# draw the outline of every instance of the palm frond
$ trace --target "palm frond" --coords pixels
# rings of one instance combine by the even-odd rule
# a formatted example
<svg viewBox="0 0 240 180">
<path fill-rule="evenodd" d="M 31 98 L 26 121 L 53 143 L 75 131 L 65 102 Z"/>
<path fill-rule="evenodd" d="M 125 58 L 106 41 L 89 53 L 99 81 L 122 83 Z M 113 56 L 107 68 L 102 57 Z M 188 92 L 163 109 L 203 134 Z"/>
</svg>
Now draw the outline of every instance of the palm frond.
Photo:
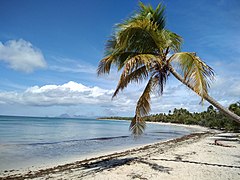
<svg viewBox="0 0 240 180">
<path fill-rule="evenodd" d="M 117 43 L 116 38 L 115 36 L 111 36 L 109 40 L 107 42 L 105 48 L 105 58 L 104 58 L 100 61 L 98 66 L 97 71 L 98 76 L 102 74 L 109 73 L 111 68 L 112 63 L 113 63 L 116 59 L 114 55 L 116 50 Z"/>
<path fill-rule="evenodd" d="M 153 79 L 151 78 L 145 88 L 144 91 L 139 99 L 137 103 L 136 111 L 136 115 L 140 116 L 141 117 L 147 115 L 150 111 L 151 110 L 150 105 L 150 95 L 153 89 Z"/>
<path fill-rule="evenodd" d="M 120 79 L 118 83 L 117 87 L 112 97 L 113 98 L 118 94 L 120 90 L 122 90 L 126 87 L 127 87 L 128 84 L 132 82 L 137 82 L 137 83 L 141 81 L 147 77 L 148 76 L 148 72 L 146 68 L 146 66 L 143 66 L 141 67 L 129 74 L 128 75 L 127 70 L 124 70 L 120 77 Z"/>
<path fill-rule="evenodd" d="M 132 131 L 133 136 L 136 138 L 140 136 L 142 134 L 143 134 L 144 131 L 146 126 L 146 122 L 142 119 L 144 118 L 135 115 L 135 116 L 132 120 L 130 125 L 129 130 Z"/>
<path fill-rule="evenodd" d="M 146 66 L 147 70 L 150 70 L 151 67 L 154 62 L 161 62 L 161 58 L 155 55 L 151 54 L 143 54 L 143 53 L 132 57 L 126 62 L 125 66 L 127 66 L 129 70 L 128 72 L 131 72 L 135 70 L 144 65 Z"/>
<path fill-rule="evenodd" d="M 202 97 L 201 102 L 203 101 L 203 97 L 208 94 L 208 90 L 210 86 L 210 84 L 214 77 L 214 73 L 213 69 L 203 62 L 200 58 L 196 56 L 196 53 L 180 52 L 182 53 L 177 53 L 173 55 L 169 58 L 169 62 L 177 62 L 179 66 L 185 82 L 186 82 L 192 86 L 194 91 Z"/>
<path fill-rule="evenodd" d="M 175 52 L 180 51 L 180 46 L 182 41 L 180 36 L 176 35 L 176 34 L 164 29 L 165 20 L 164 13 L 164 8 L 160 3 L 156 9 L 154 9 L 150 6 L 146 6 L 140 2 L 140 11 L 135 16 L 130 18 L 122 24 L 118 24 L 116 28 L 115 34 L 109 39 L 106 45 L 105 54 L 105 58 L 100 61 L 97 72 L 98 72 L 98 75 L 105 73 L 109 73 L 112 64 L 117 66 L 118 70 L 122 69 L 128 59 L 140 54 L 150 54 L 155 55 L 161 57 L 164 61 L 166 49 L 169 48 Z"/>
<path fill-rule="evenodd" d="M 161 39 L 161 33 L 156 29 L 158 28 L 157 24 L 152 22 L 148 19 L 144 19 L 142 20 L 137 20 L 127 24 L 122 24 L 118 25 L 118 34 L 117 34 L 119 46 L 123 49 L 127 49 L 133 51 L 143 53 L 158 52 L 163 49 L 164 41 L 165 40 Z"/>
<path fill-rule="evenodd" d="M 123 90 L 130 82 L 141 82 L 142 80 L 147 78 L 149 70 L 150 72 L 153 65 L 157 63 L 159 64 L 161 61 L 161 59 L 157 56 L 150 54 L 138 54 L 134 56 L 127 60 L 126 60 L 125 64 L 124 69 L 120 77 L 120 79 L 117 87 L 112 97 L 114 97 L 118 94 L 119 90 Z"/>
<path fill-rule="evenodd" d="M 166 20 L 164 13 L 165 13 L 165 6 L 163 4 L 159 3 L 155 10 L 151 5 L 146 5 L 141 2 L 140 1 L 139 6 L 140 7 L 139 11 L 134 13 L 134 15 L 127 19 L 124 23 L 127 24 L 137 20 L 142 20 L 147 18 L 148 19 L 157 24 L 159 30 L 163 29 L 165 28 L 165 24 Z"/>
<path fill-rule="evenodd" d="M 108 56 L 106 57 L 100 61 L 98 67 L 97 72 L 98 76 L 102 74 L 109 73 L 111 68 L 111 63 L 112 65 L 114 58 L 113 60 L 112 56 Z"/>
<path fill-rule="evenodd" d="M 156 62 L 154 66 L 154 70 L 152 72 L 152 77 L 154 77 L 157 81 L 156 86 L 157 84 L 156 89 L 158 94 L 160 97 L 163 93 L 164 87 L 166 83 L 167 79 L 169 75 L 169 70 L 167 65 L 157 62 Z"/>
<path fill-rule="evenodd" d="M 161 32 L 163 41 L 165 42 L 165 48 L 169 47 L 174 53 L 177 52 L 179 52 L 181 50 L 181 46 L 182 42 L 183 41 L 181 36 L 177 35 L 177 34 L 165 29 L 166 30 L 162 30 Z"/>
<path fill-rule="evenodd" d="M 119 71 L 124 65 L 128 59 L 135 57 L 136 59 L 136 55 L 145 54 L 150 54 L 159 55 L 159 45 L 161 48 L 161 44 L 160 39 L 157 33 L 158 32 L 154 32 L 154 27 L 143 27 L 146 25 L 146 26 L 149 26 L 149 23 L 145 22 L 140 22 L 142 23 L 136 23 L 121 31 L 118 33 L 117 38 L 112 37 L 108 42 L 106 46 L 106 51 L 105 53 L 106 57 L 100 61 L 97 72 L 98 72 L 98 75 L 106 73 L 109 73 L 112 64 L 116 65 L 118 68 Z"/>
<path fill-rule="evenodd" d="M 134 136 L 138 136 L 142 134 L 145 128 L 145 122 L 142 117 L 146 115 L 150 112 L 150 95 L 153 90 L 155 86 L 157 81 L 156 79 L 151 77 L 146 86 L 142 94 L 137 103 L 136 109 L 135 112 L 135 116 L 132 121 L 129 128 L 132 132 Z"/>
<path fill-rule="evenodd" d="M 111 58 L 115 60 L 113 61 L 114 65 L 118 68 L 118 71 L 122 69 L 129 60 L 130 59 L 135 56 L 140 55 L 140 53 L 134 52 L 128 51 L 130 52 L 122 51 L 118 51 L 120 52 L 116 52 L 111 54 Z"/>
<path fill-rule="evenodd" d="M 113 55 L 111 54 L 114 53 L 116 50 L 117 45 L 117 41 L 116 36 L 112 35 L 108 40 L 105 46 L 105 56 Z"/>
<path fill-rule="evenodd" d="M 149 20 L 148 19 L 145 19 L 141 20 L 137 20 L 128 24 L 122 24 L 118 25 L 119 29 L 117 36 L 117 40 L 119 47 L 122 50 L 129 50 L 133 52 L 146 53 L 154 53 L 159 55 L 163 55 L 164 50 L 168 48 L 174 52 L 179 52 L 181 48 L 182 40 L 182 38 L 178 35 L 177 34 L 165 29 L 161 30 L 162 31 L 157 30 L 158 27 L 156 23 L 155 24 Z"/>
</svg>

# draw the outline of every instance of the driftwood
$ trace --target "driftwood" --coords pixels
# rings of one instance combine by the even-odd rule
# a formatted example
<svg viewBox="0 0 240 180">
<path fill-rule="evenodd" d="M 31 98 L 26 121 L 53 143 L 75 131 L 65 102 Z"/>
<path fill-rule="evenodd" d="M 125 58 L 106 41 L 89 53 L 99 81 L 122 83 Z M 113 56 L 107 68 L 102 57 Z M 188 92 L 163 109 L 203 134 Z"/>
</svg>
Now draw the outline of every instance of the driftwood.
<svg viewBox="0 0 240 180">
<path fill-rule="evenodd" d="M 235 147 L 237 146 L 226 145 L 219 142 L 217 142 L 221 140 L 217 139 L 214 141 L 214 145 L 226 147 Z"/>
<path fill-rule="evenodd" d="M 214 140 L 214 143 L 211 144 L 214 145 L 226 147 L 237 147 L 235 146 L 227 145 L 219 142 L 222 141 L 240 141 L 238 137 L 239 135 L 240 134 L 230 133 L 223 133 L 221 134 L 217 134 L 217 136 L 210 138 Z"/>
</svg>

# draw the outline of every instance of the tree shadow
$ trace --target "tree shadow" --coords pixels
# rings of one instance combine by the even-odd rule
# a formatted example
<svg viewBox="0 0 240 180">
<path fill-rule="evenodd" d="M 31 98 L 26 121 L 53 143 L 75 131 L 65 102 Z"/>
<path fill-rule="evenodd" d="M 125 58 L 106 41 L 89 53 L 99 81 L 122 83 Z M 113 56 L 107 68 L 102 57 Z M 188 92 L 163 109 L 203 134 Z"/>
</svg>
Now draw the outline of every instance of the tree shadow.
<svg viewBox="0 0 240 180">
<path fill-rule="evenodd" d="M 86 164 L 85 164 L 81 166 L 90 171 L 94 171 L 97 172 L 105 170 L 116 167 L 126 164 L 130 164 L 133 161 L 137 159 L 136 157 L 132 157 L 132 158 L 114 159 L 108 159 L 95 162 L 93 162 Z"/>
<path fill-rule="evenodd" d="M 157 171 L 166 173 L 170 174 L 170 171 L 172 171 L 172 168 L 162 166 L 155 163 L 151 163 L 151 162 L 140 159 L 136 157 L 131 157 L 133 158 L 114 159 L 108 159 L 95 162 L 93 162 L 86 164 L 82 165 L 82 167 L 84 167 L 87 172 L 85 173 L 95 172 L 99 172 L 105 170 L 106 170 L 120 166 L 125 165 L 130 165 L 131 162 L 137 162 L 142 163 L 147 165 L 153 169 Z"/>
<path fill-rule="evenodd" d="M 148 165 L 153 169 L 157 171 L 165 173 L 170 174 L 170 171 L 174 170 L 171 168 L 162 166 L 155 163 L 152 163 L 148 161 L 141 160 L 137 161 Z"/>
</svg>

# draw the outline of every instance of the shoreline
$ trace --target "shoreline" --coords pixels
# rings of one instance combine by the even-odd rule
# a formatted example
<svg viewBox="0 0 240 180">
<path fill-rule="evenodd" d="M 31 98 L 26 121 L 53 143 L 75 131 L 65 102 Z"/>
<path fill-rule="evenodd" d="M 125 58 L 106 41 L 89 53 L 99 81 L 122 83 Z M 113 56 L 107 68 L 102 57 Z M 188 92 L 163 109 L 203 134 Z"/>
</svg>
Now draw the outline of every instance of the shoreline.
<svg viewBox="0 0 240 180">
<path fill-rule="evenodd" d="M 97 157 L 102 156 L 107 154 L 111 154 L 120 152 L 127 151 L 139 148 L 150 145 L 154 145 L 156 143 L 163 142 L 174 139 L 179 137 L 173 137 L 166 139 L 158 140 L 154 142 L 143 143 L 138 144 L 138 143 L 127 146 L 127 145 L 116 148 L 112 148 L 107 150 L 95 152 L 96 153 L 90 153 L 83 155 L 71 156 L 65 157 L 61 157 L 55 160 L 51 161 L 42 161 L 41 159 L 36 161 L 24 162 L 26 163 L 16 165 L 17 162 L 18 164 L 18 160 L 14 165 L 15 166 L 9 166 L 6 168 L 1 168 L 0 171 L 0 176 L 1 178 L 1 174 L 5 174 L 2 172 L 11 172 L 12 175 L 14 172 L 19 173 L 24 173 L 30 171 L 36 171 L 41 169 L 45 169 L 55 167 L 59 165 L 63 165 L 75 162 L 76 161 L 80 161 Z M 197 132 L 206 132 L 210 130 L 208 129 L 200 126 L 190 125 L 185 125 L 169 123 L 151 122 L 146 122 L 149 124 L 165 125 L 170 126 L 175 126 L 187 128 L 189 132 L 188 134 L 191 134 Z M 124 121 L 122 120 L 116 120 L 119 121 Z"/>
<path fill-rule="evenodd" d="M 81 167 L 86 167 L 86 165 L 98 162 L 99 163 L 107 162 L 108 161 L 116 158 L 120 158 L 126 156 L 135 156 L 133 155 L 140 153 L 138 152 L 148 153 L 143 151 L 149 151 L 149 149 L 155 148 L 155 147 L 160 145 L 164 145 L 168 146 L 170 143 L 170 146 L 177 146 L 177 143 L 176 145 L 172 145 L 172 143 L 181 142 L 187 140 L 194 140 L 194 138 L 198 138 L 204 136 L 214 134 L 211 132 L 203 132 L 201 133 L 193 133 L 177 138 L 171 139 L 166 141 L 158 142 L 151 144 L 144 145 L 139 147 L 131 148 L 114 152 L 110 152 L 104 155 L 99 155 L 99 154 L 94 157 L 90 157 L 85 159 L 80 160 L 76 160 L 70 163 L 67 163 L 60 165 L 49 167 L 43 167 L 39 169 L 38 168 L 34 170 L 32 169 L 18 170 L 14 170 L 4 171 L 4 173 L 0 175 L 0 179 L 14 179 L 37 178 L 45 176 L 49 176 L 51 174 L 59 173 L 63 173 L 71 169 L 75 169 Z"/>
<path fill-rule="evenodd" d="M 187 154 L 195 153 L 197 154 L 200 149 L 206 149 L 202 144 L 198 145 L 193 145 L 201 141 L 208 141 L 207 146 L 209 142 L 213 143 L 216 135 L 223 133 L 220 131 L 210 130 L 206 128 L 199 126 L 188 125 L 184 125 L 184 127 L 194 128 L 197 130 L 192 133 L 178 138 L 174 138 L 169 140 L 148 144 L 138 147 L 129 148 L 122 150 L 114 151 L 100 154 L 96 154 L 93 156 L 86 157 L 85 159 L 77 159 L 73 160 L 69 163 L 55 165 L 49 166 L 45 166 L 40 168 L 32 169 L 18 170 L 14 170 L 6 171 L 0 174 L 0 179 L 4 180 L 5 179 L 47 179 L 45 178 L 54 179 L 94 179 L 96 178 L 101 180 L 110 178 L 110 180 L 113 175 L 117 176 L 116 179 L 134 179 L 134 176 L 127 174 L 132 178 L 124 177 L 119 177 L 115 171 L 120 171 L 123 167 L 126 174 L 129 173 L 127 169 L 136 169 L 131 166 L 138 164 L 144 164 L 150 166 L 150 162 L 157 158 L 161 154 L 164 158 L 170 152 L 185 146 L 194 146 L 188 149 L 195 148 L 196 151 L 184 153 Z M 234 164 L 228 165 L 220 165 L 226 168 L 240 169 L 240 160 L 239 163 L 235 165 Z M 161 165 L 163 162 L 168 164 L 172 161 L 173 165 L 175 160 L 171 159 L 158 158 L 158 160 L 161 160 Z M 213 145 L 209 151 L 217 150 L 221 147 Z M 224 159 L 223 164 L 226 160 L 226 157 L 222 156 L 223 157 L 215 157 L 218 159 Z M 182 163 L 185 155 L 178 157 Z M 240 150 L 240 146 L 238 142 L 238 146 L 233 145 L 234 148 L 236 146 L 238 151 Z M 210 164 L 212 163 L 196 162 L 202 164 Z M 150 171 L 144 172 L 152 176 Z M 170 124 L 170 125 L 183 126 L 179 124 Z M 151 165 L 157 167 L 158 163 Z M 169 125 L 169 123 L 160 123 L 161 124 Z M 198 160 L 202 155 L 199 157 L 194 157 Z M 235 179 L 236 173 L 234 170 L 235 175 L 233 179 Z M 240 178 L 240 174 L 239 175 L 236 179 Z M 152 158 L 149 162 L 148 158 Z M 184 160 L 189 164 L 188 160 Z M 160 124 L 157 122 L 150 122 L 155 123 Z M 228 173 L 225 171 L 223 172 L 226 174 Z M 232 156 L 231 152 L 228 153 Z M 140 170 L 146 170 L 144 168 Z M 164 172 L 163 175 L 167 175 Z M 183 176 L 182 179 L 186 179 Z M 205 179 L 209 179 L 206 176 Z M 143 175 L 138 176 L 142 177 Z"/>
<path fill-rule="evenodd" d="M 183 124 L 174 123 L 166 122 L 153 122 L 147 121 L 147 123 L 152 124 L 166 125 L 170 125 L 180 127 L 184 127 L 192 129 L 195 129 L 196 131 L 203 132 L 209 131 L 214 132 L 221 132 L 220 130 L 216 130 L 210 129 L 207 127 L 202 126 L 198 125 L 193 125 L 189 124 L 191 125 Z"/>
</svg>

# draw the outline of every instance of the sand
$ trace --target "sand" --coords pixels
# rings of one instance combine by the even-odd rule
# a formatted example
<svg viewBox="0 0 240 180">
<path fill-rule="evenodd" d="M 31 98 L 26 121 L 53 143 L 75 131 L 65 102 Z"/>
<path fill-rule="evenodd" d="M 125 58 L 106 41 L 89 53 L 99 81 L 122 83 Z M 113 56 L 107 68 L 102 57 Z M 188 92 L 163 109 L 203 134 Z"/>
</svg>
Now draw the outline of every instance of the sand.
<svg viewBox="0 0 240 180">
<path fill-rule="evenodd" d="M 239 134 L 221 134 L 214 132 L 203 132 L 201 133 L 196 133 L 176 139 L 145 146 L 122 152 L 110 154 L 103 156 L 81 161 L 50 168 L 35 171 L 23 172 L 6 172 L 0 175 L 0 179 L 69 179 L 100 180 L 122 180 L 139 179 L 143 180 L 150 179 L 175 179 L 179 180 L 186 179 L 202 180 L 204 179 L 208 180 L 223 179 L 240 180 L 240 151 Z M 215 142 L 216 139 L 220 139 L 220 141 Z"/>
</svg>

